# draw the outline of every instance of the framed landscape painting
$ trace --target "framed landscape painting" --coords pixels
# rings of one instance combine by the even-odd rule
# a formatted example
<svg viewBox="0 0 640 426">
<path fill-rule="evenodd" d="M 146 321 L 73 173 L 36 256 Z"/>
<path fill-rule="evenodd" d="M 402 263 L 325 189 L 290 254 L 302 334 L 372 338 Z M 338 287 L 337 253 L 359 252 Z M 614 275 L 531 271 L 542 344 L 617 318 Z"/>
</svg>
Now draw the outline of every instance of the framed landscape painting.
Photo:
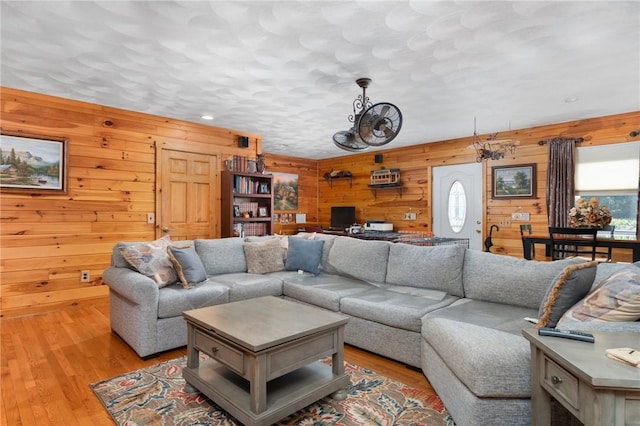
<svg viewBox="0 0 640 426">
<path fill-rule="evenodd" d="M 492 167 L 492 198 L 496 199 L 519 198 L 535 198 L 536 194 L 535 190 L 536 174 L 536 164 L 522 164 L 524 165 L 500 166 Z"/>
<path fill-rule="evenodd" d="M 51 138 L 10 134 L 3 132 L 0 136 L 0 188 L 1 192 L 39 194 L 64 194 L 67 190 L 67 140 L 63 138 Z"/>
</svg>

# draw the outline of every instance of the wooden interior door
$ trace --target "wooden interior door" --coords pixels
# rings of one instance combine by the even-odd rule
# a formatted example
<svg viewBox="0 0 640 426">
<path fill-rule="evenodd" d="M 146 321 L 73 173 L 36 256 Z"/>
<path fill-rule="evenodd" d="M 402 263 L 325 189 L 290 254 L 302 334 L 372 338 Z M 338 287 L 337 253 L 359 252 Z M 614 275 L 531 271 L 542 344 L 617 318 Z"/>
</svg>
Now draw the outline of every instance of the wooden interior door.
<svg viewBox="0 0 640 426">
<path fill-rule="evenodd" d="M 159 219 L 159 236 L 170 235 L 172 240 L 215 238 L 219 235 L 216 213 L 219 209 L 219 199 L 217 186 L 217 156 L 204 154 L 163 149 L 161 155 L 160 181 L 161 185 L 158 191 L 160 210 Z"/>
</svg>

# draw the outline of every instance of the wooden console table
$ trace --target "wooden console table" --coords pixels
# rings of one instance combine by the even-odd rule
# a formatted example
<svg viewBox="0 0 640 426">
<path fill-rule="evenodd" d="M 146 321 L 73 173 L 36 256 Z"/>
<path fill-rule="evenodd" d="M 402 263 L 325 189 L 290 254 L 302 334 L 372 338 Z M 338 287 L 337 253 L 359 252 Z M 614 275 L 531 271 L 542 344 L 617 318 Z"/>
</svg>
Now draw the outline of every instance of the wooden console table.
<svg viewBox="0 0 640 426">
<path fill-rule="evenodd" d="M 550 425 L 551 405 L 551 397 L 555 399 L 586 426 L 623 426 L 640 425 L 640 369 L 608 358 L 605 352 L 607 348 L 625 347 L 640 348 L 640 333 L 593 332 L 595 343 L 590 343 L 555 337 L 539 336 L 536 329 L 524 329 L 523 334 L 531 343 L 531 400 L 532 426 Z"/>
</svg>

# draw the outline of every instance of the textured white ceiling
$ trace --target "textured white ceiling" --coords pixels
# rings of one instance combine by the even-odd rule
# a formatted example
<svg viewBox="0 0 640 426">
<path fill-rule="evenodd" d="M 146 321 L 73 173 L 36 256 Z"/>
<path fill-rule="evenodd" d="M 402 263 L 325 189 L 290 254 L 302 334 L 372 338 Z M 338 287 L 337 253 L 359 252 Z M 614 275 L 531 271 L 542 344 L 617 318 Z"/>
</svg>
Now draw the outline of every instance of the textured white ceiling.
<svg viewBox="0 0 640 426">
<path fill-rule="evenodd" d="M 354 81 L 361 76 L 374 80 L 366 91 L 373 102 L 391 102 L 399 107 L 405 119 L 399 135 L 385 148 L 411 145 L 472 135 L 475 116 L 480 134 L 640 110 L 640 1 L 527 2 L 441 1 L 1 1 L 1 85 L 9 87 L 197 122 L 204 113 L 215 115 L 212 125 L 262 134 L 265 152 L 312 158 L 326 158 L 348 154 L 332 143 L 333 133 L 351 128 L 352 101 L 363 92 Z M 576 102 L 566 103 L 565 98 L 579 98 Z"/>
</svg>

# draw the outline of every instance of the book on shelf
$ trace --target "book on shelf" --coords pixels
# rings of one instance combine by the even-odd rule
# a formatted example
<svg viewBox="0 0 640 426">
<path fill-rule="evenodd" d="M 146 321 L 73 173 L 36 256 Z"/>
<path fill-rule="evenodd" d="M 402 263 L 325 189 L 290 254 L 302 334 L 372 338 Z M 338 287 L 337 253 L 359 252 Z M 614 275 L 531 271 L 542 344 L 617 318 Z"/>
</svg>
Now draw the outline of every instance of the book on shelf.
<svg viewBox="0 0 640 426">
<path fill-rule="evenodd" d="M 263 222 L 249 222 L 243 224 L 244 236 L 261 236 L 267 234 L 267 225 Z"/>
<path fill-rule="evenodd" d="M 243 176 L 235 176 L 233 186 L 234 193 L 241 194 L 268 194 L 269 192 L 268 185 L 260 180 L 249 177 Z"/>
</svg>

